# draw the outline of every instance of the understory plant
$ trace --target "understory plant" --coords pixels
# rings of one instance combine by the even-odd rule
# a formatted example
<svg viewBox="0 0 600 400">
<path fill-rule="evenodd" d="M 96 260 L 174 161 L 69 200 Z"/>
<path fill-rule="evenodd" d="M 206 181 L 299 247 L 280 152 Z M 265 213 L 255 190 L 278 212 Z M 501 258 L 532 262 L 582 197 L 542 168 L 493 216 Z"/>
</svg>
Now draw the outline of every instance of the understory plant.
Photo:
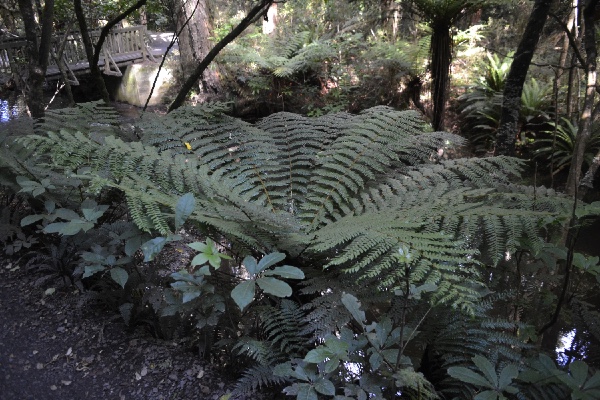
<svg viewBox="0 0 600 400">
<path fill-rule="evenodd" d="M 252 124 L 224 115 L 228 105 L 216 103 L 179 109 L 165 116 L 147 115 L 135 126 L 143 140 L 127 143 L 114 132 L 96 130 L 111 124 L 76 122 L 76 113 L 49 115 L 49 129 L 20 139 L 19 144 L 35 154 L 32 162 L 45 164 L 53 186 L 55 177 L 70 176 L 80 181 L 79 191 L 91 199 L 113 190 L 124 195 L 128 218 L 146 238 L 135 243 L 145 256 L 124 269 L 119 263 L 126 255 L 96 260 L 93 255 L 85 255 L 89 277 L 104 275 L 125 289 L 154 264 L 169 244 L 182 242 L 184 232 L 196 230 L 205 238 L 185 244 L 194 253 L 189 262 L 161 283 L 136 285 L 140 298 L 150 303 L 155 313 L 191 322 L 192 330 L 201 336 L 202 347 L 226 364 L 233 358 L 242 375 L 232 395 L 274 391 L 300 399 L 441 398 L 593 398 L 600 392 L 600 378 L 593 360 L 576 360 L 561 368 L 546 359 L 538 343 L 555 311 L 569 320 L 577 316 L 590 327 L 598 314 L 592 307 L 575 313 L 575 301 L 584 302 L 597 287 L 597 261 L 545 242 L 573 213 L 573 202 L 550 189 L 514 185 L 510 179 L 518 177 L 522 162 L 508 157 L 448 158 L 450 148 L 465 144 L 461 137 L 443 132 L 432 132 L 416 112 L 377 107 L 355 114 L 335 113 L 313 118 L 279 112 Z M 91 221 L 82 207 L 79 214 L 67 213 L 49 232 L 58 235 L 75 220 Z M 598 213 L 598 204 L 579 206 L 576 216 L 580 220 Z M 570 303 L 561 303 L 562 276 L 571 278 Z M 132 302 L 121 313 L 136 311 Z"/>
<path fill-rule="evenodd" d="M 468 92 L 458 97 L 458 110 L 461 121 L 461 133 L 468 138 L 476 153 L 480 154 L 493 151 L 496 139 L 495 135 L 500 119 L 505 81 L 512 59 L 510 55 L 501 60 L 497 55 L 487 55 L 488 60 L 485 69 L 485 73 L 480 79 L 478 83 L 469 88 Z M 517 144 L 521 147 L 521 151 L 525 152 L 537 138 L 540 133 L 548 128 L 552 115 L 549 98 L 551 86 L 532 78 L 524 84 L 521 99 Z"/>
<path fill-rule="evenodd" d="M 541 132 L 543 136 L 535 141 L 536 148 L 535 153 L 535 157 L 546 161 L 550 167 L 553 175 L 557 174 L 571 165 L 571 160 L 574 149 L 574 145 L 578 130 L 578 126 L 574 124 L 566 118 L 561 118 L 560 124 L 550 123 L 552 129 Z M 597 124 L 593 124 L 591 136 L 586 146 L 584 157 L 584 166 L 589 166 L 593 158 L 600 149 L 600 128 Z"/>
</svg>

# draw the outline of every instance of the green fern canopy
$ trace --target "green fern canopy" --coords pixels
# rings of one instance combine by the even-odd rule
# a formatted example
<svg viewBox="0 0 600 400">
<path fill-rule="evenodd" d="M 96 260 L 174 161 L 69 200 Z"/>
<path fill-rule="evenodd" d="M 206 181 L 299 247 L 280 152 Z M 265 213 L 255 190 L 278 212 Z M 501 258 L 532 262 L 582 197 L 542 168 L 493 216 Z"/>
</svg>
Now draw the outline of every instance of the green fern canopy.
<svg viewBox="0 0 600 400">
<path fill-rule="evenodd" d="M 254 124 L 225 115 L 226 105 L 216 103 L 204 106 L 181 108 L 167 115 L 146 115 L 137 126 L 143 141 L 129 143 L 110 135 L 90 134 L 90 126 L 69 127 L 43 135 L 30 136 L 21 140 L 60 171 L 85 171 L 92 190 L 111 185 L 125 192 L 131 216 L 140 229 L 165 233 L 171 230 L 172 209 L 181 195 L 193 192 L 198 206 L 189 219 L 224 236 L 234 244 L 262 252 L 283 251 L 293 262 L 355 274 L 358 280 L 376 280 L 378 288 L 386 290 L 396 289 L 409 268 L 413 279 L 437 286 L 436 300 L 465 305 L 477 298 L 479 288 L 476 264 L 484 256 L 496 261 L 517 248 L 521 239 L 538 245 L 541 222 L 567 209 L 567 201 L 544 189 L 527 190 L 510 184 L 510 178 L 518 175 L 521 166 L 518 160 L 504 157 L 447 159 L 450 148 L 464 143 L 461 137 L 446 132 L 432 132 L 416 112 L 396 110 L 382 106 L 369 109 L 357 115 L 340 113 L 311 118 L 285 112 L 274 114 Z"/>
</svg>

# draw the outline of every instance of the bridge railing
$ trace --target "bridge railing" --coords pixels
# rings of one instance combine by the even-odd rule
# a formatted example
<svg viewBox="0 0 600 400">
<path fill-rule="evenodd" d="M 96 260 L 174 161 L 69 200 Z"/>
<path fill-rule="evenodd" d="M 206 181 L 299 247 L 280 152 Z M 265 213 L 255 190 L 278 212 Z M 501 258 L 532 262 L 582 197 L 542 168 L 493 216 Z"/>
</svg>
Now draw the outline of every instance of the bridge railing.
<svg viewBox="0 0 600 400">
<path fill-rule="evenodd" d="M 103 72 L 108 75 L 121 75 L 120 71 L 117 64 L 123 64 L 139 59 L 145 60 L 146 58 L 153 59 L 152 55 L 148 50 L 145 42 L 146 32 L 146 27 L 143 25 L 124 28 L 116 28 L 111 30 L 106 38 L 102 48 L 102 53 L 99 60 L 99 67 L 103 68 Z M 78 32 L 73 32 L 67 36 L 67 41 L 63 53 L 63 61 L 66 66 L 73 70 L 85 69 L 89 68 L 81 34 Z M 55 57 L 51 57 L 49 61 L 47 77 L 51 78 L 60 74 Z M 53 41 L 53 48 L 56 55 L 62 40 L 64 40 L 64 34 L 57 33 Z M 95 45 L 100 37 L 100 30 L 89 31 L 90 38 Z"/>
<path fill-rule="evenodd" d="M 106 75 L 121 75 L 118 65 L 124 65 L 134 61 L 147 59 L 154 60 L 145 43 L 146 29 L 144 25 L 122 28 L 115 28 L 110 31 L 103 46 L 99 61 L 99 66 Z M 74 71 L 90 69 L 81 35 L 77 30 L 66 34 L 58 32 L 53 35 L 52 42 L 52 50 L 49 57 L 46 77 L 52 79 L 61 75 L 56 56 L 64 40 L 66 40 L 62 56 L 62 65 L 72 76 Z M 10 73 L 15 74 L 18 70 L 27 60 L 25 52 L 27 43 L 24 38 L 13 38 L 8 40 L 0 41 L 0 73 L 6 74 Z M 100 30 L 88 31 L 93 44 L 97 42 L 100 36 Z"/>
<path fill-rule="evenodd" d="M 0 42 L 0 73 L 7 74 L 17 74 L 18 70 L 18 60 L 26 60 L 25 49 L 27 42 L 22 38 L 12 38 Z"/>
</svg>

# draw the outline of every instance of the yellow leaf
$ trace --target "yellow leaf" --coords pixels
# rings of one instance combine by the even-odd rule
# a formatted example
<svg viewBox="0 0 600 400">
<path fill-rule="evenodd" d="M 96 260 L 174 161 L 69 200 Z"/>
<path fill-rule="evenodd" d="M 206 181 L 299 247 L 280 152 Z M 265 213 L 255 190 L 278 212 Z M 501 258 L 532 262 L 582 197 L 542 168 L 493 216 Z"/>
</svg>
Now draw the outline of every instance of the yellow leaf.
<svg viewBox="0 0 600 400">
<path fill-rule="evenodd" d="M 186 147 L 188 150 L 192 150 L 192 147 L 190 143 L 188 142 L 186 142 L 184 143 Z"/>
</svg>

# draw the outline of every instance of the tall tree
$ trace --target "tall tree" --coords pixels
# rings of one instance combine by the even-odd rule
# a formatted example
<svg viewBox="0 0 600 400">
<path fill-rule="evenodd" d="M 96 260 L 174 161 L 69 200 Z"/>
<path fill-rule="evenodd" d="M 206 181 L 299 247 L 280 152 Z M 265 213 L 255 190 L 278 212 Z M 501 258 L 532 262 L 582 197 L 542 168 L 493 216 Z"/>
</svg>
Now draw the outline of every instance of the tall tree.
<svg viewBox="0 0 600 400">
<path fill-rule="evenodd" d="M 39 17 L 41 28 L 41 34 L 38 38 L 38 25 L 33 0 L 19 0 L 19 9 L 23 20 L 27 42 L 28 70 L 26 101 L 30 112 L 33 118 L 40 118 L 44 117 L 45 107 L 43 93 L 43 86 L 48 63 L 51 46 L 53 24 L 54 0 L 47 0 L 45 1 L 42 13 Z"/>
<path fill-rule="evenodd" d="M 521 103 L 521 96 L 524 83 L 536 48 L 548 15 L 553 0 L 536 0 L 534 4 L 521 40 L 519 44 L 509 71 L 504 88 L 502 109 L 499 127 L 496 134 L 496 142 L 495 155 L 507 155 L 511 156 L 515 154 L 515 144 L 518 126 L 518 122 Z"/>
<path fill-rule="evenodd" d="M 203 75 L 210 64 L 223 48 L 241 34 L 244 30 L 267 12 L 274 0 L 260 0 L 255 5 L 235 28 L 234 28 L 222 39 L 214 46 L 196 67 L 192 73 L 183 84 L 176 97 L 169 107 L 169 112 L 182 106 L 189 93 L 194 87 L 198 81 Z"/>
<path fill-rule="evenodd" d="M 211 38 L 213 27 L 213 20 L 209 5 L 209 0 L 178 0 L 178 10 L 176 23 L 178 32 L 182 33 L 178 36 L 181 61 L 184 79 L 187 79 L 193 72 L 197 64 L 206 57 L 212 47 Z M 215 70 L 206 69 L 203 74 L 200 84 L 200 88 L 203 93 L 217 93 L 219 90 L 219 82 L 218 75 Z"/>
<path fill-rule="evenodd" d="M 567 193 L 571 195 L 578 195 L 578 186 L 580 182 L 586 147 L 591 136 L 594 113 L 594 103 L 597 89 L 597 58 L 598 54 L 596 40 L 596 31 L 595 18 L 596 8 L 600 2 L 600 0 L 587 0 L 584 6 L 583 13 L 584 33 L 583 37 L 585 52 L 585 59 L 581 60 L 583 64 L 586 75 L 586 88 L 583 106 L 578 126 L 578 131 L 575 141 L 573 154 L 567 182 Z M 591 183 L 598 167 L 598 155 L 594 160 L 590 170 L 592 175 L 587 177 L 588 185 Z"/>
<path fill-rule="evenodd" d="M 481 0 L 413 0 L 413 4 L 417 11 L 428 24 L 432 31 L 430 50 L 430 68 L 432 80 L 432 90 L 433 106 L 432 125 L 435 130 L 443 130 L 447 94 L 450 78 L 450 67 L 452 59 L 452 47 L 453 43 L 452 28 L 459 19 L 481 7 L 485 2 Z"/>
</svg>

